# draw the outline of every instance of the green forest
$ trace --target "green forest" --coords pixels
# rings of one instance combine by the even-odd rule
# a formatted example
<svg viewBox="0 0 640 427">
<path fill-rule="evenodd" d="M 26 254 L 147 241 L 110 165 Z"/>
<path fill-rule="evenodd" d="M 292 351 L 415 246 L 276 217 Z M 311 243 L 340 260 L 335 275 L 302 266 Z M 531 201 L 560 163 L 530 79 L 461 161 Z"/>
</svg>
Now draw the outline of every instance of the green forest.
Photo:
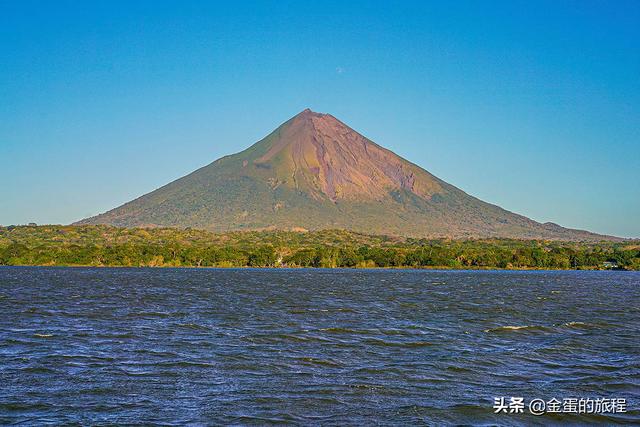
<svg viewBox="0 0 640 427">
<path fill-rule="evenodd" d="M 271 231 L 239 232 L 220 234 L 194 229 L 154 228 L 120 228 L 108 226 L 18 226 L 0 227 L 0 265 L 164 267 L 265 267 L 380 268 L 527 269 L 612 269 L 640 270 L 640 241 L 604 241 L 599 243 L 501 239 L 455 240 L 439 239 L 419 239 L 368 235 L 341 230 L 305 232 Z"/>
</svg>

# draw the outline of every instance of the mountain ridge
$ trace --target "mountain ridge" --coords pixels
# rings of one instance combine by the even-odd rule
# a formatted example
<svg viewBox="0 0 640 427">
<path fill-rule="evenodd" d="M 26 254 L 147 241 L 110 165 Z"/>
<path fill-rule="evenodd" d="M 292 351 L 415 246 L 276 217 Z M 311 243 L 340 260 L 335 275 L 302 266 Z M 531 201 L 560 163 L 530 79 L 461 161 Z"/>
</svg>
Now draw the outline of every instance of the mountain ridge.
<svg viewBox="0 0 640 427">
<path fill-rule="evenodd" d="M 492 237 L 563 240 L 609 240 L 618 238 L 562 227 L 552 223 L 543 224 L 478 199 L 433 175 L 426 170 L 368 139 L 333 116 L 306 109 L 282 124 L 264 138 L 241 152 L 223 157 L 185 176 L 110 211 L 78 222 L 78 224 L 105 224 L 129 227 L 151 227 L 160 226 L 200 228 L 220 232 L 243 230 L 283 229 L 288 230 L 313 230 L 342 228 L 355 231 L 416 237 L 459 238 Z"/>
</svg>

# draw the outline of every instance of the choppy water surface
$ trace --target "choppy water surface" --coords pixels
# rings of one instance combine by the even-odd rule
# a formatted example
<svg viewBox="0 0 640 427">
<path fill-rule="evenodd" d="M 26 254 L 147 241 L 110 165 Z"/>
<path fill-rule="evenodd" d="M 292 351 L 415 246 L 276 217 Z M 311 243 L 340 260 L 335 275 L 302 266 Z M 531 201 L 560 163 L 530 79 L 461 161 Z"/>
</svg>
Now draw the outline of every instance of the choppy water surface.
<svg viewBox="0 0 640 427">
<path fill-rule="evenodd" d="M 120 269 L 0 268 L 0 423 L 81 423 L 248 424 L 279 423 L 339 425 L 485 423 L 516 424 L 572 422 L 577 423 L 640 422 L 640 274 L 627 272 L 498 272 L 318 270 Z M 628 399 L 628 413 L 612 416 L 493 415 L 493 396 L 554 397 L 620 397 Z"/>
</svg>

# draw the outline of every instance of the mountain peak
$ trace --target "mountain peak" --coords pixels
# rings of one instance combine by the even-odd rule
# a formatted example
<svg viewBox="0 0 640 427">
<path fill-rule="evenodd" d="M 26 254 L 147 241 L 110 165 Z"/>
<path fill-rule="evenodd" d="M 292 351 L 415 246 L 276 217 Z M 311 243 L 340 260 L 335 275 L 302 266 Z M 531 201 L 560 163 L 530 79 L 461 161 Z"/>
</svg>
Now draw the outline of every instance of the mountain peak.
<svg viewBox="0 0 640 427">
<path fill-rule="evenodd" d="M 306 108 L 291 119 L 309 119 L 314 117 L 317 118 L 328 117 L 326 116 L 332 117 L 328 114 L 315 112 L 308 108 Z"/>
<path fill-rule="evenodd" d="M 308 193 L 315 199 L 327 199 L 335 202 L 342 199 L 355 200 L 382 200 L 389 197 L 389 192 L 395 190 L 405 190 L 423 198 L 427 198 L 440 189 L 440 184 L 433 176 L 389 151 L 375 144 L 331 115 L 318 113 L 306 109 L 282 125 L 268 137 L 258 143 L 260 156 L 251 160 L 256 167 L 273 171 L 277 182 Z"/>
</svg>

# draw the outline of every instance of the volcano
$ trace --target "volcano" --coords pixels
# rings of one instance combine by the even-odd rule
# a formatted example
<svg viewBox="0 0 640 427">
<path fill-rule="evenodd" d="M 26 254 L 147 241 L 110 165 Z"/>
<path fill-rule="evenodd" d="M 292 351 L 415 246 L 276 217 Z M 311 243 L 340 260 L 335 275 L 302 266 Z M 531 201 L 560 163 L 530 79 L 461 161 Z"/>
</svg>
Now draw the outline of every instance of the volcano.
<svg viewBox="0 0 640 427">
<path fill-rule="evenodd" d="M 345 229 L 365 233 L 431 238 L 461 238 L 496 237 L 532 239 L 579 240 L 602 240 L 608 237 L 584 231 L 564 228 L 552 223 L 542 224 L 478 199 L 436 177 L 420 167 L 371 141 L 329 114 L 316 113 L 306 109 L 281 125 L 269 135 L 242 152 L 221 158 L 194 172 L 108 212 L 83 220 L 78 224 L 105 224 L 127 227 L 191 227 L 219 232 L 268 229 L 297 230 Z"/>
</svg>

